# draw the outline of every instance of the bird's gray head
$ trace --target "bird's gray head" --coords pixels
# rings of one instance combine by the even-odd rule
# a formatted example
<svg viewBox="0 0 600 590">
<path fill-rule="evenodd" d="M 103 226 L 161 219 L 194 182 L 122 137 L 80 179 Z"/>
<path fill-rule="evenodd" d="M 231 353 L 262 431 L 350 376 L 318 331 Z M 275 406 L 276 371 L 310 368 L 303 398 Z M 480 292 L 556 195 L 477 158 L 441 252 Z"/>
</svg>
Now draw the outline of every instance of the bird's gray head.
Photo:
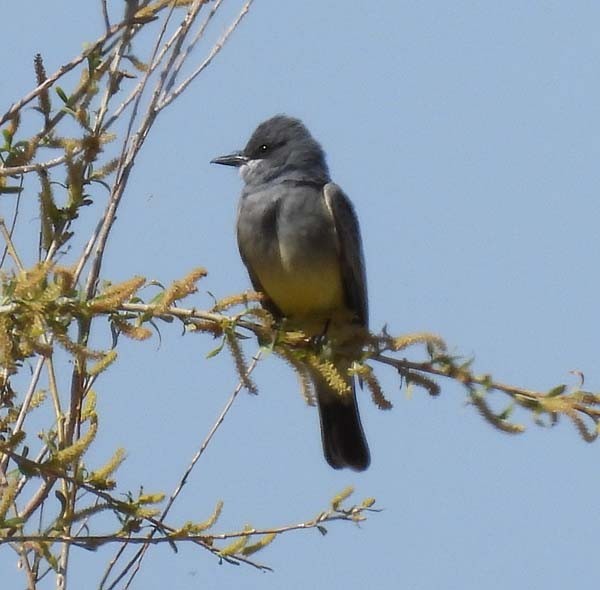
<svg viewBox="0 0 600 590">
<path fill-rule="evenodd" d="M 329 181 L 329 175 L 324 153 L 320 145 L 312 136 L 300 120 L 283 115 L 277 115 L 260 124 L 252 135 L 246 146 L 242 151 L 213 159 L 211 162 L 240 168 L 240 174 L 247 185 L 257 186 L 273 180 L 305 180 L 325 183 Z"/>
</svg>

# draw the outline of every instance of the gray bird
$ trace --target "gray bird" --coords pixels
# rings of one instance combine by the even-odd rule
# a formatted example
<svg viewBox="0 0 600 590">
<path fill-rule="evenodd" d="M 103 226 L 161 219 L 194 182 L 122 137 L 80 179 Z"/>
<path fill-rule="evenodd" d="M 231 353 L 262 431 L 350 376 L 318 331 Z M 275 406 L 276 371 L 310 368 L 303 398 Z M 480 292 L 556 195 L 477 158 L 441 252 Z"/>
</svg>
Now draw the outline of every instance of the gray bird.
<svg viewBox="0 0 600 590">
<path fill-rule="evenodd" d="M 324 335 L 343 348 L 346 354 L 333 353 L 332 362 L 347 383 L 347 395 L 342 394 L 331 386 L 317 370 L 311 373 L 319 409 L 324 455 L 329 464 L 336 469 L 347 467 L 361 471 L 368 467 L 371 459 L 358 412 L 353 379 L 347 373 L 353 359 L 359 356 L 368 321 L 367 288 L 359 225 L 351 203 L 339 186 L 331 182 L 323 150 L 299 119 L 278 115 L 259 125 L 242 151 L 213 159 L 212 163 L 238 167 L 245 184 L 239 204 L 237 220 L 237 234 L 239 250 L 254 288 L 266 297 L 265 306 L 277 317 L 311 335 Z"/>
</svg>

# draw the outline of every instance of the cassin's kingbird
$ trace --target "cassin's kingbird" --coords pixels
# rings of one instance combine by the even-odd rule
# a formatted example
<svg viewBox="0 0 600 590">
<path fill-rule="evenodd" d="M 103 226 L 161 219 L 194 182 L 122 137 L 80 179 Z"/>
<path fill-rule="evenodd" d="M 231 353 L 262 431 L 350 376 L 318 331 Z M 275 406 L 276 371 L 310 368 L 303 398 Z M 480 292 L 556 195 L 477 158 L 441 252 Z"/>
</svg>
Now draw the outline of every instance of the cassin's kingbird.
<svg viewBox="0 0 600 590">
<path fill-rule="evenodd" d="M 324 334 L 353 351 L 355 359 L 360 354 L 362 338 L 368 326 L 367 288 L 359 225 L 351 203 L 339 186 L 331 182 L 323 150 L 299 119 L 278 115 L 260 124 L 242 151 L 216 158 L 211 162 L 238 167 L 245 184 L 239 204 L 237 223 L 238 247 L 254 287 L 266 296 L 265 307 L 275 315 L 311 335 Z M 319 409 L 323 447 L 326 459 L 333 468 L 366 469 L 371 461 L 358 411 L 353 380 L 347 373 L 353 357 L 334 353 L 334 365 L 347 383 L 348 394 L 344 395 L 332 387 L 318 370 L 311 373 Z"/>
</svg>

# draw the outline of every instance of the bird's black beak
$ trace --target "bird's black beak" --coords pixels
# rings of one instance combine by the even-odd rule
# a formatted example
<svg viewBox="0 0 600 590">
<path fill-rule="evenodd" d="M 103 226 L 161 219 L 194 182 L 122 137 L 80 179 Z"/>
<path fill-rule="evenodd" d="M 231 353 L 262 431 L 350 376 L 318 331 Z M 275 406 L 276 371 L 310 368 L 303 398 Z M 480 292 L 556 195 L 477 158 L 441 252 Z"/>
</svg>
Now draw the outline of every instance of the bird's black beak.
<svg viewBox="0 0 600 590">
<path fill-rule="evenodd" d="M 240 153 L 241 152 L 236 152 L 231 154 L 218 157 L 212 159 L 210 163 L 212 163 L 230 166 L 237 167 L 241 166 L 248 162 L 249 158 Z"/>
</svg>

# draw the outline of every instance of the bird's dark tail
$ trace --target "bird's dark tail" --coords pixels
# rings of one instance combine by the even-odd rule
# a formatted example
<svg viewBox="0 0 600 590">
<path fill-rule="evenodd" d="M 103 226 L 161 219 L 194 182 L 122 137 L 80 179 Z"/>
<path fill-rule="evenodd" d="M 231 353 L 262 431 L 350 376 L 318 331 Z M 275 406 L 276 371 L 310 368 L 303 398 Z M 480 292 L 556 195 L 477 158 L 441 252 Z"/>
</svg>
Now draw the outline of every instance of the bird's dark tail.
<svg viewBox="0 0 600 590">
<path fill-rule="evenodd" d="M 348 377 L 352 390 L 348 395 L 342 395 L 332 388 L 321 375 L 315 375 L 313 380 L 319 409 L 323 449 L 326 460 L 335 470 L 347 467 L 357 471 L 362 471 L 368 468 L 370 461 L 370 454 L 360 419 L 353 380 Z"/>
</svg>

